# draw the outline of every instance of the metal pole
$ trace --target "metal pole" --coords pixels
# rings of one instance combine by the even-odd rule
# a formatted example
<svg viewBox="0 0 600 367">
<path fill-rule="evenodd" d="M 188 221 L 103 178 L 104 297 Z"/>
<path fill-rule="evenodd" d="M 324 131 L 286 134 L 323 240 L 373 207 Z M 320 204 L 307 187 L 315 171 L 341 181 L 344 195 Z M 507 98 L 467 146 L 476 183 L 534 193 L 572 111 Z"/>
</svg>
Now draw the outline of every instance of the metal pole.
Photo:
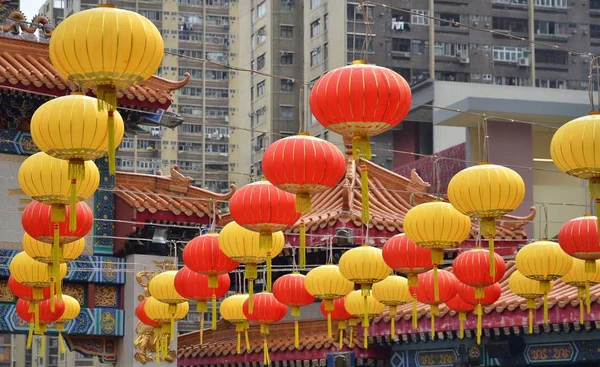
<svg viewBox="0 0 600 367">
<path fill-rule="evenodd" d="M 535 52 L 535 43 L 534 45 L 535 37 L 535 29 L 534 10 L 534 4 L 535 0 L 529 0 L 528 9 L 529 30 L 530 50 L 531 50 L 530 55 L 530 72 L 531 86 L 535 87 L 536 74 Z"/>
<path fill-rule="evenodd" d="M 429 18 L 429 77 L 431 80 L 435 80 L 435 22 L 433 18 Z M 429 0 L 429 16 L 435 16 L 434 7 L 434 0 Z"/>
<path fill-rule="evenodd" d="M 202 166 L 201 187 L 206 189 L 206 135 L 207 131 L 206 126 L 206 62 L 203 62 L 202 67 Z M 203 2 L 203 17 L 202 22 L 203 26 L 202 31 L 203 32 L 202 39 L 203 58 L 206 59 L 207 55 L 206 54 L 206 2 Z"/>
</svg>

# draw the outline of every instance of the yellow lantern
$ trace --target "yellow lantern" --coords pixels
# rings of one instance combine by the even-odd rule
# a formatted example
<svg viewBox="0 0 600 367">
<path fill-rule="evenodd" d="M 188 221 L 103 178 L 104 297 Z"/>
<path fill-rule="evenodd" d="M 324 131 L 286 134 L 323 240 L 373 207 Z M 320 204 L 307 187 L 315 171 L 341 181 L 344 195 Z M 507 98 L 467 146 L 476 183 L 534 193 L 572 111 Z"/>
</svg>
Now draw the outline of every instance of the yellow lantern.
<svg viewBox="0 0 600 367">
<path fill-rule="evenodd" d="M 52 278 L 52 285 L 56 287 L 57 294 L 62 298 L 62 291 L 61 282 L 57 280 L 59 276 L 60 269 L 59 265 L 62 263 L 67 263 L 74 260 L 81 255 L 85 247 L 85 239 L 83 238 L 67 244 L 61 244 L 57 247 L 36 240 L 26 233 L 23 235 L 23 249 L 34 260 L 48 265 L 48 272 Z"/>
<path fill-rule="evenodd" d="M 43 152 L 39 152 L 27 158 L 21 165 L 18 174 L 18 180 L 21 187 L 25 194 L 33 199 L 48 205 L 52 205 L 52 214 L 51 218 L 53 222 L 61 222 L 65 221 L 65 206 L 71 202 L 71 182 L 69 178 L 69 165 L 67 161 L 54 158 Z M 85 173 L 83 178 L 76 187 L 76 201 L 82 201 L 88 199 L 98 188 L 100 177 L 98 169 L 93 161 L 85 161 Z M 71 216 L 70 229 L 74 231 L 76 223 L 76 207 L 74 204 L 71 208 Z"/>
<path fill-rule="evenodd" d="M 43 287 L 50 287 L 51 301 L 51 310 L 54 311 L 54 288 L 52 285 L 53 279 L 48 271 L 48 266 L 31 258 L 24 250 L 15 255 L 11 260 L 9 267 L 10 274 L 15 280 L 23 285 L 28 286 L 33 288 L 33 299 L 42 299 Z M 67 272 L 67 264 L 61 264 L 59 270 L 59 279 L 55 279 L 58 284 L 63 279 Z M 36 326 L 39 322 L 39 315 L 37 302 L 32 302 L 36 311 Z"/>
<path fill-rule="evenodd" d="M 530 279 L 540 281 L 541 288 L 544 293 L 544 322 L 548 323 L 548 310 L 547 295 L 550 290 L 550 282 L 558 279 L 567 274 L 571 269 L 573 262 L 573 258 L 564 252 L 558 243 L 545 240 L 540 240 L 527 245 L 520 249 L 515 258 L 517 268 L 520 273 Z"/>
<path fill-rule="evenodd" d="M 530 335 L 533 331 L 533 311 L 536 306 L 536 299 L 545 296 L 552 288 L 555 282 L 551 281 L 547 286 L 547 290 L 543 290 L 541 282 L 527 278 L 516 269 L 509 278 L 509 287 L 511 292 L 527 300 L 527 307 L 529 311 L 529 327 L 528 331 Z"/>
<path fill-rule="evenodd" d="M 219 247 L 225 255 L 234 260 L 245 265 L 245 279 L 249 281 L 248 289 L 251 297 L 253 293 L 254 282 L 257 278 L 257 265 L 276 257 L 280 254 L 284 247 L 285 243 L 285 237 L 282 231 L 271 234 L 272 246 L 270 249 L 260 246 L 260 233 L 248 230 L 235 222 L 231 222 L 223 227 L 219 234 Z"/>
<path fill-rule="evenodd" d="M 144 309 L 148 317 L 153 320 L 162 323 L 156 339 L 157 343 L 156 350 L 157 356 L 162 353 L 163 359 L 167 356 L 170 342 L 175 335 L 174 325 L 176 321 L 183 319 L 189 313 L 189 303 L 185 302 L 179 303 L 174 306 L 160 301 L 153 297 L 147 297 Z"/>
<path fill-rule="evenodd" d="M 457 210 L 466 215 L 480 220 L 481 232 L 482 236 L 488 239 L 490 254 L 490 275 L 495 276 L 495 263 L 493 259 L 494 247 L 494 239 L 496 232 L 496 224 L 495 219 L 515 210 L 521 205 L 525 195 L 525 184 L 521 176 L 512 169 L 502 166 L 485 163 L 464 169 L 453 176 L 448 185 L 448 199 Z"/>
<path fill-rule="evenodd" d="M 389 308 L 390 326 L 391 337 L 395 335 L 395 318 L 398 304 L 399 305 L 410 303 L 413 301 L 413 296 L 410 292 L 407 279 L 401 276 L 391 275 L 379 282 L 374 284 L 372 288 L 372 295 L 375 299 Z"/>
<path fill-rule="evenodd" d="M 117 104 L 117 88 L 123 89 L 150 78 L 158 69 L 162 61 L 164 52 L 164 44 L 161 34 L 151 21 L 137 13 L 121 9 L 116 9 L 114 5 L 104 4 L 95 8 L 75 13 L 63 20 L 53 32 L 54 39 L 50 40 L 49 51 L 50 60 L 59 74 L 85 89 L 95 88 L 98 99 L 98 110 L 103 110 L 106 103 L 108 110 L 109 125 L 108 147 L 116 147 L 115 135 L 111 133 L 114 125 L 114 114 Z M 115 171 L 114 162 L 109 168 L 111 173 Z"/>
<path fill-rule="evenodd" d="M 367 320 L 366 324 L 363 317 L 363 344 L 365 349 L 368 348 L 368 326 L 369 328 L 368 318 L 380 315 L 383 312 L 385 305 L 379 302 L 371 295 L 367 296 L 367 302 L 364 301 L 364 297 L 361 291 L 357 290 L 351 292 L 346 296 L 344 304 L 347 311 L 352 315 L 358 318 L 366 314 L 367 316 Z"/>
<path fill-rule="evenodd" d="M 333 300 L 343 297 L 350 293 L 354 288 L 354 284 L 342 276 L 338 266 L 331 264 L 327 264 L 314 268 L 308 272 L 305 279 L 305 286 L 307 291 L 314 297 L 324 300 L 325 304 L 324 308 L 327 313 L 328 338 L 332 339 L 332 332 L 331 313 L 334 309 Z"/>
<path fill-rule="evenodd" d="M 241 333 L 244 332 L 246 347 L 247 352 L 250 348 L 248 336 L 249 323 L 243 311 L 243 305 L 250 295 L 246 294 L 237 294 L 226 298 L 220 303 L 220 313 L 223 319 L 227 321 L 235 324 L 237 336 L 237 354 L 241 354 Z M 203 343 L 202 339 L 200 343 L 201 344 Z"/>
<path fill-rule="evenodd" d="M 589 115 L 577 118 L 561 126 L 555 133 L 552 139 L 550 147 L 550 153 L 553 161 L 557 168 L 568 175 L 584 179 L 589 181 L 589 193 L 591 198 L 596 200 L 596 212 L 600 214 L 600 140 L 597 140 L 596 132 L 600 130 L 600 112 L 593 110 Z"/>
<path fill-rule="evenodd" d="M 459 212 L 449 203 L 438 201 L 418 205 L 410 209 L 405 216 L 403 226 L 406 236 L 417 245 L 431 250 L 432 255 L 435 301 L 439 301 L 439 292 L 437 278 L 438 266 L 443 263 L 444 250 L 450 248 L 457 246 L 468 238 L 471 230 L 471 222 L 469 217 Z"/>
<path fill-rule="evenodd" d="M 65 305 L 65 309 L 60 319 L 56 321 L 56 330 L 58 331 L 59 339 L 60 351 L 63 355 L 66 351 L 63 340 L 62 333 L 65 329 L 64 324 L 73 320 L 79 315 L 80 311 L 80 305 L 78 301 L 74 298 L 67 295 L 63 295 L 62 300 Z"/>
<path fill-rule="evenodd" d="M 586 260 L 584 260 L 573 258 L 573 265 L 568 273 L 561 277 L 561 280 L 565 283 L 577 288 L 578 292 L 580 311 L 580 323 L 583 324 L 584 320 L 583 304 L 585 300 L 588 315 L 591 310 L 590 290 L 590 286 L 600 284 L 600 272 L 595 272 L 591 273 L 585 271 L 586 264 Z M 600 261 L 598 260 L 596 261 L 597 265 Z"/>
<path fill-rule="evenodd" d="M 31 120 L 30 127 L 32 139 L 38 148 L 52 157 L 69 161 L 69 178 L 72 183 L 72 193 L 76 193 L 74 189 L 78 181 L 84 177 L 85 166 L 84 161 L 92 160 L 109 155 L 109 164 L 114 165 L 114 158 L 115 150 L 122 140 L 124 131 L 124 122 L 119 113 L 115 112 L 112 126 L 108 126 L 109 121 L 107 111 L 97 111 L 97 99 L 86 96 L 82 93 L 74 93 L 70 95 L 52 99 L 39 107 L 35 112 Z M 109 135 L 113 135 L 112 146 L 109 146 Z"/>
</svg>

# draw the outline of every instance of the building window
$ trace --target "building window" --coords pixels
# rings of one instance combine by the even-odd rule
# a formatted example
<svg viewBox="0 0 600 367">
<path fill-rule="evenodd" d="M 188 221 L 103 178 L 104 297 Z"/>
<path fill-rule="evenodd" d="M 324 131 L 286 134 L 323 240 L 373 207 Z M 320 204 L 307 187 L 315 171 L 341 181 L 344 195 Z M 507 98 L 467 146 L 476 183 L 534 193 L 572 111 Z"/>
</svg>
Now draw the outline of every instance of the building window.
<svg viewBox="0 0 600 367">
<path fill-rule="evenodd" d="M 133 139 L 123 139 L 120 145 L 119 146 L 119 150 L 129 150 L 133 149 L 134 141 Z"/>
<path fill-rule="evenodd" d="M 265 61 L 266 59 L 265 54 L 263 54 L 259 56 L 258 55 L 256 63 L 257 65 L 257 70 L 260 70 L 264 68 L 265 66 Z"/>
<path fill-rule="evenodd" d="M 292 12 L 294 9 L 294 0 L 281 0 L 280 5 L 280 10 L 284 12 Z"/>
<path fill-rule="evenodd" d="M 435 20 L 435 25 L 441 27 L 460 27 L 460 25 L 456 24 L 458 22 L 464 24 L 468 23 L 468 15 L 466 14 L 449 13 L 441 12 L 436 12 L 434 16 L 443 20 Z"/>
<path fill-rule="evenodd" d="M 453 57 L 468 56 L 468 44 L 459 44 L 439 42 L 435 42 L 435 56 L 448 56 Z"/>
<path fill-rule="evenodd" d="M 202 125 L 185 124 L 185 123 L 181 125 L 180 125 L 178 129 L 180 133 L 198 134 L 202 133 Z"/>
<path fill-rule="evenodd" d="M 534 0 L 535 7 L 536 6 L 545 7 L 566 8 L 567 8 L 567 0 Z"/>
<path fill-rule="evenodd" d="M 280 27 L 280 36 L 283 38 L 293 38 L 293 34 L 294 26 L 282 25 Z"/>
<path fill-rule="evenodd" d="M 264 1 L 258 5 L 257 8 L 257 13 L 258 19 L 259 19 L 263 18 L 266 14 L 266 2 Z"/>
<path fill-rule="evenodd" d="M 280 61 L 281 65 L 293 65 L 294 61 L 294 53 L 292 52 L 281 52 L 281 54 Z"/>
<path fill-rule="evenodd" d="M 564 51 L 547 50 L 541 49 L 535 51 L 535 57 L 536 63 L 550 64 L 559 65 L 568 65 L 568 52 Z"/>
<path fill-rule="evenodd" d="M 314 9 L 320 6 L 321 4 L 321 0 L 310 0 L 310 9 Z"/>
<path fill-rule="evenodd" d="M 312 49 L 310 56 L 310 60 L 311 67 L 313 67 L 321 63 L 321 47 L 319 46 Z"/>
<path fill-rule="evenodd" d="M 590 37 L 596 39 L 600 39 L 600 25 L 595 25 L 591 24 L 590 27 Z"/>
<path fill-rule="evenodd" d="M 257 44 L 259 45 L 265 42 L 266 40 L 266 26 L 264 26 L 257 30 Z"/>
<path fill-rule="evenodd" d="M 280 106 L 280 113 L 281 119 L 288 120 L 293 120 L 294 116 L 294 107 L 292 106 Z"/>
<path fill-rule="evenodd" d="M 535 21 L 535 25 L 534 27 L 536 34 L 545 35 L 557 35 L 566 36 L 568 33 L 568 23 L 557 23 L 549 21 Z"/>
<path fill-rule="evenodd" d="M 401 52 L 410 52 L 411 40 L 407 39 L 397 38 L 393 38 L 392 41 L 392 51 Z"/>
<path fill-rule="evenodd" d="M 348 51 L 353 51 L 360 52 L 365 47 L 366 37 L 363 35 L 348 34 L 347 37 L 347 43 Z M 374 50 L 373 44 L 372 40 L 371 40 L 368 45 L 368 52 L 373 52 Z"/>
<path fill-rule="evenodd" d="M 516 63 L 520 58 L 525 57 L 529 57 L 530 52 L 529 48 L 508 47 L 504 46 L 493 46 L 493 60 L 495 61 Z"/>
<path fill-rule="evenodd" d="M 206 91 L 206 98 L 228 98 L 229 96 L 229 90 L 227 89 L 221 89 L 207 88 Z"/>
<path fill-rule="evenodd" d="M 263 96 L 265 93 L 265 89 L 266 83 L 264 80 L 258 83 L 257 82 L 256 91 L 257 97 Z"/>
<path fill-rule="evenodd" d="M 310 33 L 312 39 L 320 34 L 320 19 L 318 19 L 316 20 L 310 24 Z"/>
<path fill-rule="evenodd" d="M 522 33 L 528 33 L 528 19 L 505 18 L 497 17 L 493 17 L 493 30 L 499 30 L 511 32 Z"/>
<path fill-rule="evenodd" d="M 292 80 L 286 79 L 282 79 L 281 82 L 281 91 L 284 92 L 293 92 L 294 90 L 294 83 Z"/>
<path fill-rule="evenodd" d="M 426 16 L 429 16 L 429 11 L 427 10 L 412 9 L 411 12 L 412 13 L 411 18 L 411 24 L 418 25 L 428 25 L 429 23 L 429 18 Z"/>
<path fill-rule="evenodd" d="M 428 41 L 416 40 L 412 40 L 411 43 L 411 49 L 412 55 L 428 55 Z"/>
<path fill-rule="evenodd" d="M 499 76 L 495 76 L 494 79 L 494 84 L 499 85 L 520 86 L 529 86 L 530 84 L 529 79 L 527 78 L 515 77 Z"/>
<path fill-rule="evenodd" d="M 562 89 L 566 89 L 566 81 L 547 79 L 536 79 L 536 87 L 541 88 Z M 537 54 L 537 49 L 536 52 Z"/>
<path fill-rule="evenodd" d="M 373 6 L 367 6 L 363 7 L 358 4 L 354 3 L 348 3 L 347 6 L 347 20 L 350 21 L 365 22 L 364 12 L 366 9 L 367 13 L 367 22 L 373 22 Z"/>
</svg>

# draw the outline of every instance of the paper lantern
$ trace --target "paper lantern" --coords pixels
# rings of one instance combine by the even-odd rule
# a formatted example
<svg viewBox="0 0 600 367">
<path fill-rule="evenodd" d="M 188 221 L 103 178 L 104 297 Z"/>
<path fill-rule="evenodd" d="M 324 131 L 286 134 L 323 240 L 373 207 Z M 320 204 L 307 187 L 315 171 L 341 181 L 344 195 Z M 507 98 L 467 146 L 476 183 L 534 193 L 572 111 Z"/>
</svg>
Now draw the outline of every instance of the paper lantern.
<svg viewBox="0 0 600 367">
<path fill-rule="evenodd" d="M 108 106 L 108 141 L 109 153 L 115 150 L 109 148 L 117 146 L 117 135 L 110 132 L 115 131 L 115 115 L 117 103 L 117 88 L 124 89 L 149 78 L 159 69 L 164 53 L 164 43 L 160 33 L 154 24 L 144 17 L 134 12 L 115 8 L 114 5 L 104 4 L 95 8 L 75 13 L 62 21 L 53 32 L 55 39 L 50 39 L 49 52 L 50 60 L 60 75 L 84 89 L 95 89 L 99 100 L 97 109 L 101 111 Z M 113 175 L 115 170 L 114 160 L 109 159 L 109 171 Z"/>
<path fill-rule="evenodd" d="M 483 298 L 483 289 L 488 286 L 498 282 L 503 278 L 506 270 L 506 265 L 502 257 L 497 254 L 490 254 L 488 250 L 478 248 L 469 250 L 463 252 L 457 256 L 452 265 L 452 271 L 459 281 L 475 288 L 477 293 L 476 298 Z M 495 271 L 493 276 L 489 271 L 490 266 L 489 262 L 491 258 L 495 263 Z"/>
<path fill-rule="evenodd" d="M 250 320 L 261 324 L 261 333 L 263 336 L 263 361 L 264 365 L 270 365 L 269 349 L 268 347 L 267 336 L 269 333 L 269 325 L 281 321 L 287 313 L 288 307 L 276 299 L 272 293 L 266 292 L 253 295 L 254 299 L 253 301 L 254 307 L 253 313 L 249 311 L 249 299 L 246 300 L 243 305 L 243 311 L 245 316 Z"/>
<path fill-rule="evenodd" d="M 482 288 L 481 290 L 477 290 L 475 287 L 459 282 L 458 285 L 458 296 L 464 301 L 476 307 L 474 312 L 477 317 L 477 343 L 480 345 L 482 333 L 482 326 L 483 306 L 491 305 L 497 301 L 500 298 L 502 291 L 500 284 L 496 283 Z M 488 273 L 486 268 L 486 274 Z"/>
<path fill-rule="evenodd" d="M 172 270 L 163 272 L 156 275 L 150 280 L 148 287 L 149 292 L 153 299 L 168 305 L 168 310 L 171 315 L 170 324 L 171 328 L 170 335 L 175 336 L 175 324 L 177 313 L 181 311 L 177 306 L 180 304 L 188 304 L 186 299 L 177 292 L 174 284 L 177 271 Z M 165 321 L 163 320 L 158 320 L 149 313 L 148 314 L 151 318 L 157 321 Z"/>
<path fill-rule="evenodd" d="M 41 288 L 41 292 L 34 292 L 34 288 L 30 286 L 26 286 L 18 282 L 13 276 L 9 276 L 8 280 L 7 285 L 9 289 L 15 297 L 31 302 L 36 302 L 48 299 L 50 298 L 50 288 L 49 286 Z"/>
<path fill-rule="evenodd" d="M 85 167 L 84 161 L 94 160 L 109 155 L 109 165 L 114 168 L 115 149 L 122 141 L 124 130 L 124 121 L 116 110 L 111 120 L 105 110 L 98 111 L 98 100 L 75 91 L 70 95 L 51 99 L 43 104 L 36 110 L 31 119 L 30 128 L 32 140 L 40 150 L 55 158 L 69 161 L 69 178 L 72 183 L 72 192 L 78 181 L 83 179 Z"/>
<path fill-rule="evenodd" d="M 368 336 L 369 318 L 371 318 L 380 315 L 383 311 L 385 306 L 370 295 L 366 296 L 366 301 L 362 291 L 358 290 L 349 293 L 345 298 L 344 304 L 347 311 L 357 318 L 362 317 L 363 319 L 362 325 L 363 329 L 363 346 L 366 350 L 368 347 Z"/>
<path fill-rule="evenodd" d="M 246 351 L 250 351 L 250 346 L 248 336 L 248 331 L 249 325 L 248 320 L 243 311 L 243 306 L 249 296 L 248 294 L 237 294 L 226 298 L 220 303 L 220 313 L 223 319 L 227 321 L 235 324 L 237 336 L 237 354 L 241 354 L 241 333 L 244 332 L 246 345 Z"/>
<path fill-rule="evenodd" d="M 466 215 L 480 220 L 480 230 L 482 235 L 489 240 L 490 257 L 494 252 L 494 239 L 496 232 L 496 218 L 501 217 L 517 209 L 521 204 L 525 195 L 525 184 L 521 176 L 512 169 L 494 164 L 483 163 L 462 170 L 453 176 L 448 185 L 448 199 L 457 210 Z M 494 261 L 490 261 L 490 275 L 494 276 Z"/>
<path fill-rule="evenodd" d="M 67 204 L 71 203 L 71 210 L 75 215 L 70 215 L 69 230 L 76 231 L 76 209 L 73 199 L 83 201 L 91 197 L 98 187 L 100 178 L 98 169 L 93 161 L 85 161 L 85 172 L 83 178 L 78 182 L 74 198 L 71 194 L 71 180 L 69 180 L 69 165 L 67 161 L 51 157 L 45 153 L 39 152 L 29 157 L 21 164 L 18 174 L 18 180 L 21 188 L 28 197 L 51 206 L 51 222 L 65 222 Z"/>
<path fill-rule="evenodd" d="M 27 341 L 27 349 L 31 349 L 32 343 L 32 337 L 34 333 L 41 336 L 40 356 L 44 358 L 45 348 L 45 340 L 44 335 L 47 330 L 47 324 L 59 320 L 65 309 L 65 305 L 62 301 L 55 297 L 40 302 L 32 307 L 31 303 L 20 298 L 16 304 L 16 313 L 21 319 L 29 324 L 29 331 Z"/>
<path fill-rule="evenodd" d="M 163 360 L 168 354 L 169 346 L 172 339 L 176 336 L 174 328 L 175 322 L 184 318 L 189 313 L 189 303 L 185 302 L 179 303 L 174 306 L 160 301 L 153 297 L 148 297 L 144 306 L 147 315 L 150 319 L 160 323 L 162 327 L 157 331 L 158 337 L 157 348 L 157 356 L 161 355 Z"/>
<path fill-rule="evenodd" d="M 551 281 L 543 287 L 541 281 L 533 280 L 523 275 L 520 271 L 516 270 L 511 275 L 509 278 L 509 287 L 511 292 L 527 300 L 527 307 L 529 311 L 529 326 L 528 331 L 530 335 L 533 331 L 533 311 L 536 306 L 536 299 L 542 297 L 546 297 L 548 292 L 550 292 L 555 282 Z M 545 310 L 545 318 L 547 318 L 547 310 Z"/>
<path fill-rule="evenodd" d="M 343 348 L 343 333 L 346 328 L 346 321 L 350 320 L 349 345 L 352 346 L 353 344 L 352 340 L 353 336 L 353 326 L 355 326 L 354 320 L 352 315 L 346 310 L 345 305 L 345 297 L 343 298 L 338 298 L 332 301 L 333 305 L 333 309 L 329 311 L 326 310 L 326 301 L 321 301 L 320 306 L 320 311 L 324 317 L 329 318 L 333 320 L 338 321 L 339 341 L 339 348 Z"/>
<path fill-rule="evenodd" d="M 229 207 L 231 215 L 235 222 L 247 229 L 259 233 L 259 247 L 268 251 L 273 251 L 272 234 L 286 229 L 294 225 L 300 218 L 301 214 L 296 212 L 295 205 L 295 195 L 279 189 L 268 181 L 259 181 L 244 186 L 236 191 L 231 198 Z M 267 289 L 269 292 L 271 288 L 270 275 L 270 271 L 267 269 Z"/>
<path fill-rule="evenodd" d="M 300 307 L 306 306 L 312 303 L 316 300 L 305 288 L 305 276 L 296 272 L 284 275 L 277 279 L 273 285 L 273 294 L 278 301 L 290 307 L 291 307 L 291 317 L 300 317 Z M 294 344 L 297 350 L 299 347 L 299 330 L 298 319 L 295 319 L 294 323 L 295 331 L 295 342 Z"/>
<path fill-rule="evenodd" d="M 254 290 L 254 282 L 257 278 L 257 265 L 267 261 L 269 267 L 272 259 L 280 254 L 285 244 L 285 237 L 282 232 L 276 232 L 271 234 L 271 241 L 272 247 L 268 249 L 260 246 L 260 234 L 256 232 L 246 229 L 235 222 L 230 222 L 220 232 L 218 238 L 220 248 L 226 256 L 236 261 L 245 265 L 244 274 L 245 279 L 248 280 L 248 289 L 251 296 Z"/>
<path fill-rule="evenodd" d="M 433 268 L 433 282 L 434 299 L 438 300 L 437 276 L 438 266 L 443 263 L 444 250 L 450 248 L 457 246 L 468 238 L 471 230 L 471 222 L 469 218 L 455 209 L 451 204 L 445 202 L 437 201 L 436 202 L 424 203 L 416 206 L 410 209 L 405 216 L 403 225 L 406 236 L 413 242 L 419 246 L 429 249 L 431 249 Z"/>
<path fill-rule="evenodd" d="M 72 297 L 67 295 L 63 295 L 62 300 L 64 304 L 64 311 L 56 322 L 56 327 L 55 327 L 58 332 L 59 347 L 61 354 L 65 354 L 66 350 L 63 338 L 62 333 L 65 329 L 64 324 L 69 322 L 77 318 L 80 312 L 80 306 L 79 301 Z"/>
<path fill-rule="evenodd" d="M 586 272 L 593 273 L 597 272 L 596 264 L 596 260 L 600 259 L 600 243 L 598 237 L 598 233 L 597 220 L 596 216 L 589 215 L 569 220 L 562 226 L 558 234 L 558 241 L 564 252 L 578 259 L 585 260 L 586 266 Z"/>
<path fill-rule="evenodd" d="M 445 270 L 439 270 L 436 281 L 435 279 L 433 270 L 419 275 L 419 285 L 416 290 L 417 294 L 417 298 L 419 302 L 427 304 L 431 306 L 430 312 L 431 320 L 431 338 L 435 338 L 435 317 L 439 316 L 439 305 L 452 299 L 457 293 L 458 280 L 452 273 Z M 434 287 L 437 279 L 438 286 L 438 297 L 436 298 Z"/>
<path fill-rule="evenodd" d="M 520 273 L 530 279 L 540 281 L 541 288 L 544 293 L 544 322 L 548 323 L 548 306 L 547 295 L 550 290 L 550 282 L 558 279 L 568 273 L 572 267 L 573 259 L 563 251 L 558 243 L 545 240 L 541 240 L 529 244 L 520 249 L 515 258 L 516 267 Z"/>
<path fill-rule="evenodd" d="M 306 289 L 311 295 L 325 301 L 325 310 L 329 312 L 327 317 L 328 329 L 328 338 L 332 338 L 331 312 L 333 311 L 333 300 L 344 297 L 354 289 L 354 284 L 342 276 L 338 266 L 331 264 L 326 264 L 310 270 L 306 276 L 305 283 Z"/>
<path fill-rule="evenodd" d="M 394 236 L 386 241 L 382 249 L 383 258 L 387 265 L 399 273 L 406 274 L 408 279 L 409 286 L 417 286 L 418 282 L 418 275 L 433 268 L 432 257 L 431 250 L 417 245 L 413 242 L 403 233 Z"/>
<path fill-rule="evenodd" d="M 26 206 L 22 214 L 21 221 L 24 231 L 36 240 L 53 245 L 57 240 L 59 244 L 64 244 L 76 241 L 88 234 L 92 228 L 93 224 L 93 213 L 90 207 L 83 201 L 77 202 L 76 219 L 77 227 L 73 231 L 69 229 L 71 211 L 69 205 L 65 209 L 65 216 L 66 220 L 63 222 L 52 222 L 51 217 L 52 207 L 34 200 Z"/>
<path fill-rule="evenodd" d="M 390 275 L 383 280 L 373 285 L 372 290 L 372 294 L 375 299 L 381 303 L 389 307 L 390 327 L 390 335 L 392 336 L 396 335 L 395 328 L 395 321 L 397 306 L 411 302 L 413 298 L 409 290 L 407 278 L 395 275 Z"/>
<path fill-rule="evenodd" d="M 177 271 L 174 280 L 174 286 L 177 293 L 187 300 L 194 300 L 197 302 L 196 307 L 196 311 L 202 313 L 207 312 L 207 301 L 211 300 L 212 304 L 211 307 L 212 313 L 211 317 L 212 321 L 212 330 L 217 330 L 217 312 L 216 299 L 224 297 L 229 290 L 231 282 L 229 274 L 220 274 L 217 278 L 217 287 L 209 288 L 209 276 L 195 272 L 187 267 L 184 267 Z M 201 321 L 200 330 L 204 330 L 204 318 L 200 317 Z"/>
<path fill-rule="evenodd" d="M 190 270 L 209 276 L 209 288 L 218 288 L 218 275 L 227 274 L 238 267 L 239 263 L 226 256 L 224 252 L 220 249 L 218 233 L 209 233 L 209 234 L 197 236 L 186 244 L 182 256 L 185 264 Z"/>
<path fill-rule="evenodd" d="M 141 301 L 140 301 L 136 307 L 135 311 L 135 315 L 139 320 L 142 324 L 156 328 L 160 328 L 161 324 L 162 323 L 150 319 L 145 310 L 146 299 L 145 298 Z"/>
<path fill-rule="evenodd" d="M 593 272 L 591 273 L 586 271 L 587 261 L 579 259 L 573 259 L 573 264 L 569 272 L 564 275 L 560 278 L 563 282 L 568 284 L 577 288 L 580 308 L 580 322 L 582 325 L 584 321 L 583 308 L 583 304 L 585 301 L 588 315 L 591 311 L 590 288 L 593 285 L 600 284 L 600 272 Z"/>
<path fill-rule="evenodd" d="M 596 213 L 600 213 L 600 150 L 596 132 L 600 127 L 600 114 L 596 111 L 592 111 L 589 115 L 577 118 L 563 125 L 555 132 L 550 145 L 550 153 L 553 161 L 557 168 L 568 175 L 580 178 L 589 181 L 589 191 L 591 199 L 594 199 L 596 203 Z"/>
<path fill-rule="evenodd" d="M 445 303 L 448 308 L 453 311 L 457 312 L 459 315 L 459 338 L 462 339 L 464 338 L 464 324 L 466 320 L 468 312 L 474 312 L 475 306 L 471 304 L 466 302 L 461 298 L 459 294 L 456 294 L 453 298 L 449 300 Z"/>
</svg>

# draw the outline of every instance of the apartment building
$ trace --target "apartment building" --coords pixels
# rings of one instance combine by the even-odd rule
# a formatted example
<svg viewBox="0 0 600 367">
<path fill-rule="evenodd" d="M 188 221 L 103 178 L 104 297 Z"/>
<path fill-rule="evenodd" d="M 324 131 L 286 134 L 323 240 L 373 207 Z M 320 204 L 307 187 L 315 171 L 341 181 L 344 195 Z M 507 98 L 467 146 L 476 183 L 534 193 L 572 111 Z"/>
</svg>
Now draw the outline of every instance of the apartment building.
<svg viewBox="0 0 600 367">
<path fill-rule="evenodd" d="M 194 184 L 214 191 L 228 190 L 229 184 L 229 126 L 230 105 L 229 100 L 235 95 L 235 91 L 229 88 L 230 71 L 218 64 L 229 64 L 231 43 L 230 32 L 229 0 L 181 0 L 173 1 L 151 0 L 113 0 L 113 4 L 119 8 L 135 11 L 151 20 L 157 27 L 163 36 L 166 51 L 180 56 L 166 54 L 158 75 L 171 80 L 183 79 L 188 72 L 192 77 L 187 86 L 178 91 L 170 110 L 184 118 L 183 124 L 174 129 L 154 127 L 141 131 L 135 136 L 126 136 L 117 153 L 117 165 L 119 170 L 143 173 L 169 172 L 170 167 L 178 165 L 182 173 L 194 179 Z M 65 16 L 97 6 L 99 0 L 64 0 L 62 12 Z M 52 8 L 57 1 L 49 0 L 40 10 L 44 14 L 45 7 Z M 205 64 L 198 60 L 204 58 L 216 64 Z M 54 7 L 53 13 L 60 14 Z"/>
<path fill-rule="evenodd" d="M 274 74 L 273 66 L 279 64 L 283 52 L 294 51 L 294 63 L 301 63 L 299 79 L 314 82 L 326 71 L 345 65 L 353 60 L 366 58 L 369 62 L 394 69 L 416 88 L 430 79 L 440 80 L 498 85 L 533 86 L 541 88 L 584 89 L 588 87 L 589 58 L 551 47 L 532 47 L 527 43 L 498 33 L 504 32 L 514 36 L 529 38 L 531 27 L 536 41 L 582 51 L 600 53 L 600 0 L 577 2 L 562 0 L 533 0 L 534 16 L 530 22 L 528 0 L 498 0 L 484 1 L 450 0 L 435 0 L 433 15 L 442 20 L 431 20 L 425 16 L 430 15 L 429 0 L 382 0 L 376 1 L 391 7 L 376 6 L 360 7 L 357 1 L 333 0 L 249 0 L 240 2 L 230 10 L 239 18 L 238 42 L 249 49 L 240 53 L 234 65 Z M 431 120 L 425 108 L 411 114 L 395 129 L 372 139 L 375 163 L 391 169 L 414 160 L 414 156 L 392 154 L 391 149 L 431 154 L 433 149 Z M 279 132 L 269 121 L 270 115 L 278 116 L 288 103 L 284 93 L 272 86 L 277 80 L 267 79 L 268 88 L 263 92 L 263 77 L 240 72 L 235 83 L 240 98 L 235 107 L 245 112 L 238 117 L 245 119 L 248 114 L 264 111 L 267 122 L 260 129 Z M 257 166 L 260 161 L 260 134 L 244 136 L 251 140 L 253 149 L 237 154 L 247 161 L 249 153 L 254 174 L 260 173 Z M 306 117 L 310 133 L 340 144 L 341 140 L 338 135 L 323 130 L 307 110 Z M 266 26 L 262 42 L 254 47 L 251 38 Z M 455 21 L 483 30 L 499 31 L 495 34 L 456 26 Z M 242 93 L 242 87 L 261 91 L 260 96 Z M 292 26 L 294 36 L 281 42 Z M 434 41 L 430 46 L 430 27 L 433 27 Z M 431 66 L 429 54 L 435 55 Z"/>
</svg>

